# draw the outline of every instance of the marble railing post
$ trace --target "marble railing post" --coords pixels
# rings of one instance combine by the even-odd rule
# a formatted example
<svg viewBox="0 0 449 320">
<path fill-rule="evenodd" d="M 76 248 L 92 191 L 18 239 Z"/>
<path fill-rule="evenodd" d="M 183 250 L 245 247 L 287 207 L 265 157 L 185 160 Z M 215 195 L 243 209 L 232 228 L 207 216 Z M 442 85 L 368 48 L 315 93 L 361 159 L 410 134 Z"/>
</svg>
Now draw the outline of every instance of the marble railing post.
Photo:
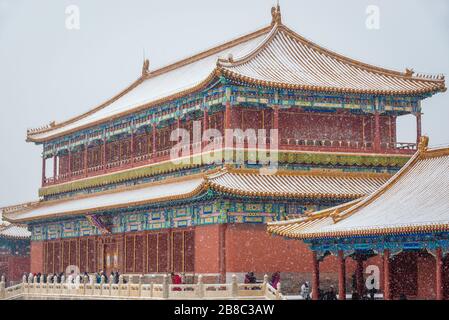
<svg viewBox="0 0 449 320">
<path fill-rule="evenodd" d="M 88 277 L 89 276 L 85 275 L 83 277 L 83 294 L 86 295 L 86 287 L 88 284 Z"/>
<path fill-rule="evenodd" d="M 346 270 L 345 259 L 344 254 L 342 250 L 339 250 L 338 253 L 338 288 L 339 300 L 346 300 Z"/>
<path fill-rule="evenodd" d="M 385 248 L 383 257 L 384 275 L 383 279 L 384 283 L 384 300 L 391 300 L 390 275 L 390 252 L 387 248 L 386 250 Z"/>
<path fill-rule="evenodd" d="M 203 298 L 204 296 L 204 291 L 203 276 L 201 275 L 198 276 L 197 289 L 198 294 L 197 292 L 197 294 L 199 298 Z"/>
<path fill-rule="evenodd" d="M 321 298 L 319 294 L 319 290 L 320 286 L 319 281 L 320 283 L 320 277 L 319 262 L 316 251 L 313 251 L 313 264 L 312 283 L 312 299 L 314 300 L 318 300 Z"/>
<path fill-rule="evenodd" d="M 268 281 L 268 276 L 269 275 L 265 274 L 263 280 L 262 288 L 263 294 L 266 294 L 267 287 Z"/>
<path fill-rule="evenodd" d="M 164 299 L 168 299 L 169 297 L 169 284 L 168 280 L 169 280 L 168 276 L 165 274 L 163 277 L 163 292 L 162 294 Z"/>
<path fill-rule="evenodd" d="M 280 281 L 277 285 L 276 289 L 275 287 L 276 291 L 276 300 L 281 300 L 281 283 Z"/>
<path fill-rule="evenodd" d="M 232 277 L 231 296 L 233 297 L 237 297 L 238 295 L 238 288 L 237 277 L 234 273 L 232 276 Z"/>
<path fill-rule="evenodd" d="M 0 299 L 4 299 L 6 295 L 6 291 L 5 278 L 6 277 L 2 276 L 0 282 Z"/>
<path fill-rule="evenodd" d="M 443 268 L 442 249 L 437 247 L 436 252 L 436 300 L 444 300 L 444 289 L 443 276 L 443 272 L 444 266 Z"/>
<path fill-rule="evenodd" d="M 142 296 L 142 287 L 143 283 L 144 275 L 140 274 L 142 275 L 139 275 L 138 284 L 139 282 L 139 297 Z"/>
</svg>

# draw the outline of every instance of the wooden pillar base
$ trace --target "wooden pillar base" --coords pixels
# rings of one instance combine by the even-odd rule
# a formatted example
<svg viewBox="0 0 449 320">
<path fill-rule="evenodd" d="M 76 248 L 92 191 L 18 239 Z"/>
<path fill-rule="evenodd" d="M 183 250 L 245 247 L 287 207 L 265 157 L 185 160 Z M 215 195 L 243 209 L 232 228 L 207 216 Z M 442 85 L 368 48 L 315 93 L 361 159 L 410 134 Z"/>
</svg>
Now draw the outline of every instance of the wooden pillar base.
<svg viewBox="0 0 449 320">
<path fill-rule="evenodd" d="M 319 262 L 317 257 L 317 253 L 313 250 L 312 264 L 313 262 L 312 285 L 312 299 L 314 300 L 318 300 L 320 299 L 319 294 L 319 268 Z"/>
<path fill-rule="evenodd" d="M 346 273 L 345 258 L 343 253 L 344 252 L 340 250 L 338 253 L 338 261 L 339 277 L 338 281 L 339 293 L 339 300 L 346 300 Z"/>
<path fill-rule="evenodd" d="M 387 248 L 386 250 L 385 248 L 383 258 L 383 262 L 384 280 L 383 278 L 384 284 L 384 300 L 391 300 L 390 281 L 390 252 Z"/>
</svg>

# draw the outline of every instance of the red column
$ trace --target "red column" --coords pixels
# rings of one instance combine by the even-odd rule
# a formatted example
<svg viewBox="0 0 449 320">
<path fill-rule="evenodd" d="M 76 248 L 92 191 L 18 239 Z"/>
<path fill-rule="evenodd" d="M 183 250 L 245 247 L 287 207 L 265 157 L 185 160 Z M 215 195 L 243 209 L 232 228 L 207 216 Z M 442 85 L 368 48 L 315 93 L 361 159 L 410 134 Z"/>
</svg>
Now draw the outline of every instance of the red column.
<svg viewBox="0 0 449 320">
<path fill-rule="evenodd" d="M 88 146 L 86 143 L 84 151 L 84 167 L 85 175 L 87 178 L 88 172 Z"/>
<path fill-rule="evenodd" d="M 208 119 L 208 110 L 205 108 L 203 111 L 203 133 L 207 130 L 209 126 Z"/>
<path fill-rule="evenodd" d="M 274 106 L 273 109 L 273 113 L 274 111 L 273 116 L 274 114 L 273 119 L 273 129 L 279 129 L 279 108 L 278 106 Z"/>
<path fill-rule="evenodd" d="M 153 159 L 156 155 L 156 151 L 157 153 L 156 146 L 156 125 L 157 124 L 153 123 L 152 128 L 152 140 L 153 150 L 152 155 L 153 153 Z"/>
<path fill-rule="evenodd" d="M 364 292 L 364 286 L 363 267 L 363 260 L 361 256 L 359 255 L 357 255 L 356 260 L 357 258 L 356 275 L 356 279 L 357 287 L 356 289 L 359 296 L 360 297 L 362 297 Z"/>
<path fill-rule="evenodd" d="M 231 122 L 232 112 L 230 100 L 226 102 L 225 115 L 225 126 L 224 124 L 225 129 L 230 129 L 231 127 Z"/>
<path fill-rule="evenodd" d="M 43 156 L 42 161 L 42 186 L 44 186 L 46 181 L 46 160 L 45 156 Z"/>
<path fill-rule="evenodd" d="M 103 156 L 102 160 L 103 164 L 103 169 L 106 173 L 107 167 L 107 158 L 106 160 L 107 152 L 106 154 L 107 146 L 107 141 L 106 136 L 103 140 Z"/>
<path fill-rule="evenodd" d="M 177 119 L 177 126 L 178 140 L 175 142 L 178 143 L 181 141 L 181 137 L 179 136 L 181 127 L 181 119 L 179 116 Z"/>
<path fill-rule="evenodd" d="M 226 236 L 227 224 L 220 224 L 219 227 L 219 251 L 220 249 L 219 256 L 219 263 L 220 279 L 220 283 L 226 283 Z"/>
<path fill-rule="evenodd" d="M 384 284 L 384 300 L 391 300 L 390 281 L 390 252 L 387 248 L 386 250 L 385 248 L 383 258 Z"/>
<path fill-rule="evenodd" d="M 421 114 L 420 112 L 419 112 L 417 113 L 416 114 L 416 118 L 417 136 L 417 146 L 420 142 L 420 141 L 422 134 Z"/>
<path fill-rule="evenodd" d="M 131 135 L 130 149 L 131 153 L 131 163 L 132 167 L 134 165 L 135 157 L 135 135 L 133 132 Z"/>
<path fill-rule="evenodd" d="M 442 252 L 441 248 L 437 248 L 436 251 L 436 300 L 443 300 L 444 298 L 443 283 L 443 269 Z"/>
<path fill-rule="evenodd" d="M 314 300 L 318 300 L 319 298 L 319 262 L 317 258 L 317 254 L 314 250 L 313 252 L 312 261 L 313 261 L 313 265 L 312 282 L 312 299 Z"/>
<path fill-rule="evenodd" d="M 68 176 L 71 177 L 72 173 L 72 158 L 71 151 L 69 148 L 68 153 Z"/>
<path fill-rule="evenodd" d="M 378 152 L 381 150 L 381 146 L 380 127 L 380 117 L 379 112 L 376 111 L 375 114 L 375 130 L 374 135 L 375 133 L 374 140 L 374 149 L 377 153 Z"/>
<path fill-rule="evenodd" d="M 338 250 L 338 265 L 339 277 L 338 281 L 339 291 L 339 300 L 346 300 L 346 279 L 345 272 L 346 274 L 345 265 L 345 260 L 344 255 L 342 250 Z"/>
<path fill-rule="evenodd" d="M 56 154 L 53 158 L 53 176 L 54 182 L 56 182 L 57 174 L 57 160 L 58 156 Z"/>
</svg>

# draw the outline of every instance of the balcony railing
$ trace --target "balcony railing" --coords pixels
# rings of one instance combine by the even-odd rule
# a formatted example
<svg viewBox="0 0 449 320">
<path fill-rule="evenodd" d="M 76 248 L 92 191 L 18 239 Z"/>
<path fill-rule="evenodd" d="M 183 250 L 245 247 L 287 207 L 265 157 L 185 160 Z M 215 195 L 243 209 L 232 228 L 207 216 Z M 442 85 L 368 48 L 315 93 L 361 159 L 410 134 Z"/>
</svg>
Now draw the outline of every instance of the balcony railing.
<svg viewBox="0 0 449 320">
<path fill-rule="evenodd" d="M 16 285 L 11 287 L 5 287 L 4 281 L 0 281 L 0 300 L 9 299 L 45 298 L 50 297 L 63 299 L 69 297 L 76 299 L 192 299 L 257 299 L 276 300 L 285 299 L 281 292 L 280 282 L 275 290 L 268 282 L 268 276 L 264 275 L 264 282 L 257 284 L 252 284 L 238 283 L 236 275 L 233 275 L 231 283 L 217 284 L 209 284 L 203 282 L 203 276 L 199 274 L 197 283 L 191 284 L 169 284 L 169 275 L 164 275 L 162 283 L 157 283 L 145 284 L 143 280 L 143 274 L 139 279 L 138 283 L 124 283 L 123 276 L 120 276 L 119 283 L 106 283 L 103 275 L 100 283 L 95 283 L 87 277 L 81 277 L 77 276 L 75 283 L 63 281 L 62 283 L 38 281 L 36 276 L 28 281 L 25 278 L 22 283 Z"/>
<path fill-rule="evenodd" d="M 370 153 L 393 154 L 413 154 L 417 149 L 416 143 L 405 143 L 401 142 L 391 143 L 381 143 L 379 147 L 375 148 L 374 143 L 367 141 L 341 140 L 317 139 L 304 139 L 284 138 L 279 140 L 278 149 L 286 151 L 309 151 L 332 152 Z M 53 185 L 71 181 L 87 177 L 91 177 L 155 163 L 170 160 L 172 155 L 172 148 L 169 147 L 154 153 L 141 154 L 123 159 L 116 159 L 107 163 L 90 167 L 86 169 L 78 170 L 68 173 L 62 173 L 55 177 L 49 177 L 44 180 L 43 186 Z M 214 150 L 220 150 L 226 146 L 223 142 L 223 138 L 217 138 L 212 142 L 203 142 L 191 144 L 177 149 L 173 149 L 173 153 L 182 156 L 187 154 L 194 155 L 202 152 L 206 145 L 208 151 Z M 256 146 L 256 141 L 249 140 L 236 139 L 234 146 L 237 147 L 251 148 Z M 270 150 L 273 144 L 271 139 L 268 138 L 257 146 Z"/>
</svg>

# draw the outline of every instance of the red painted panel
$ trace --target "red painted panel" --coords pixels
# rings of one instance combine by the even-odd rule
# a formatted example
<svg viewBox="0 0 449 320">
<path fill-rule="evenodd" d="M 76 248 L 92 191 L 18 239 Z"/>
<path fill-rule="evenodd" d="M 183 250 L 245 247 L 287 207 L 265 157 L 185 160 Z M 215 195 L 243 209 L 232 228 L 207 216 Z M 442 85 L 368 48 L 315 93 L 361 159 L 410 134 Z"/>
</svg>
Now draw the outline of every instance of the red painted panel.
<svg viewBox="0 0 449 320">
<path fill-rule="evenodd" d="M 168 233 L 161 233 L 159 234 L 158 235 L 158 272 L 168 272 L 169 270 L 168 261 L 169 263 L 169 238 Z"/>
<path fill-rule="evenodd" d="M 77 241 L 76 239 L 72 239 L 71 241 L 70 239 L 70 255 L 69 262 L 71 266 L 78 266 L 77 259 L 78 261 L 78 250 Z"/>
<path fill-rule="evenodd" d="M 206 225 L 204 226 L 196 226 L 194 235 L 195 251 L 194 259 L 195 271 L 197 273 L 219 273 L 219 225 Z"/>
<path fill-rule="evenodd" d="M 182 231 L 180 232 L 173 232 L 172 257 L 173 255 L 173 271 L 176 272 L 183 272 L 183 262 L 184 258 L 183 247 L 183 233 Z"/>
<path fill-rule="evenodd" d="M 66 269 L 70 264 L 70 258 L 69 260 L 70 254 L 70 242 L 68 241 L 64 241 L 62 242 L 63 246 L 63 271 L 67 270 Z"/>
<path fill-rule="evenodd" d="M 96 245 L 96 241 L 93 239 L 88 239 L 88 272 L 93 272 L 97 271 L 96 262 L 96 249 L 95 251 Z"/>
<path fill-rule="evenodd" d="M 79 247 L 80 253 L 80 262 L 79 269 L 80 267 L 80 272 L 85 272 L 87 269 L 87 239 L 80 239 L 80 249 Z"/>
<path fill-rule="evenodd" d="M 194 272 L 195 268 L 195 231 L 185 231 L 185 236 L 184 234 L 185 241 L 185 245 L 184 243 L 185 249 L 184 248 L 185 253 L 184 272 L 190 272 L 188 273 Z"/>
<path fill-rule="evenodd" d="M 147 237 L 147 266 L 147 272 L 151 273 L 155 273 L 158 271 L 157 269 L 157 265 L 158 255 L 157 257 L 158 251 L 158 245 L 157 243 L 158 239 L 158 235 L 153 233 L 154 234 L 148 234 Z"/>
<path fill-rule="evenodd" d="M 413 252 L 402 252 L 391 259 L 390 277 L 391 281 L 391 291 L 393 297 L 398 297 L 402 294 L 405 294 L 407 296 L 418 296 L 418 273 L 417 254 Z"/>
<path fill-rule="evenodd" d="M 143 273 L 144 271 L 144 262 L 143 264 L 144 245 L 145 237 L 142 235 L 137 235 L 135 238 L 135 268 L 134 272 Z"/>
<path fill-rule="evenodd" d="M 6 276 L 7 277 L 6 281 L 21 281 L 24 273 L 29 273 L 30 271 L 30 257 L 9 256 L 8 261 L 8 272 Z"/>
<path fill-rule="evenodd" d="M 449 297 L 449 255 L 445 255 L 447 256 L 443 259 L 443 283 L 444 295 L 447 300 Z"/>
<path fill-rule="evenodd" d="M 47 273 L 54 273 L 54 266 L 53 262 L 54 256 L 54 242 L 48 242 L 47 245 L 46 255 L 47 259 L 47 267 L 46 269 Z"/>
<path fill-rule="evenodd" d="M 417 254 L 417 270 L 418 268 L 417 281 L 418 292 L 417 294 L 420 299 L 436 299 L 436 261 L 435 257 L 426 252 L 422 252 Z"/>
<path fill-rule="evenodd" d="M 127 236 L 125 237 L 126 247 L 125 266 L 125 272 L 133 272 L 134 266 L 134 260 L 133 262 L 134 254 L 134 236 Z"/>
<path fill-rule="evenodd" d="M 54 251 L 54 272 L 58 272 L 58 273 L 62 271 L 61 264 L 61 243 L 62 242 L 59 241 L 55 242 Z"/>
</svg>

